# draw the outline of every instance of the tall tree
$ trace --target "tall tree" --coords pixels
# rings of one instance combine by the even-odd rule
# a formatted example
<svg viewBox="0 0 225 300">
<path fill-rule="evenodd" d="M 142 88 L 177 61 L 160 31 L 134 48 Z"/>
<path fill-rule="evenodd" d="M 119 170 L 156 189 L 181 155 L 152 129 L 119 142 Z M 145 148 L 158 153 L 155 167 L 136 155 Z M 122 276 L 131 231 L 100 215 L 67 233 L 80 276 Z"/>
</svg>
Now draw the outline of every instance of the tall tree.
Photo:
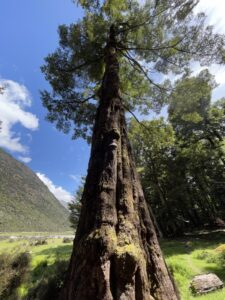
<svg viewBox="0 0 225 300">
<path fill-rule="evenodd" d="M 133 118 L 129 125 L 129 137 L 131 142 L 141 179 L 142 184 L 148 205 L 150 206 L 156 219 L 156 223 L 158 228 L 158 231 L 163 233 L 163 235 L 170 235 L 176 228 L 175 224 L 178 223 L 177 218 L 179 214 L 178 209 L 179 207 L 174 198 L 169 197 L 169 192 L 177 185 L 177 174 L 175 164 L 173 164 L 173 170 L 170 170 L 170 166 L 173 160 L 173 153 L 175 146 L 175 133 L 171 125 L 165 122 L 166 121 L 162 118 L 150 121 L 142 121 L 140 126 Z M 176 179 L 176 183 L 173 182 L 175 177 Z M 172 174 L 176 174 L 172 179 Z M 181 227 L 179 223 L 179 232 Z"/>
<path fill-rule="evenodd" d="M 49 111 L 48 118 L 60 129 L 67 133 L 72 126 L 75 138 L 81 136 L 89 140 L 93 129 L 91 154 L 83 196 L 81 214 L 77 230 L 67 279 L 61 295 L 62 299 L 171 299 L 179 299 L 162 256 L 154 229 L 135 168 L 126 130 L 125 109 L 132 110 L 139 108 L 144 113 L 154 106 L 157 110 L 167 99 L 167 92 L 170 86 L 167 80 L 161 85 L 154 82 L 150 75 L 156 70 L 164 74 L 171 72 L 182 73 L 184 66 L 188 66 L 191 58 L 206 63 L 210 61 L 223 62 L 224 37 L 212 34 L 212 28 L 204 25 L 205 16 L 201 14 L 194 18 L 192 11 L 197 2 L 189 0 L 147 1 L 145 6 L 134 0 L 107 0 L 103 1 L 81 0 L 79 2 L 84 10 L 84 19 L 68 27 L 64 25 L 59 27 L 60 47 L 46 58 L 46 63 L 42 69 L 53 89 L 52 94 L 46 91 L 42 92 L 43 103 Z"/>
</svg>

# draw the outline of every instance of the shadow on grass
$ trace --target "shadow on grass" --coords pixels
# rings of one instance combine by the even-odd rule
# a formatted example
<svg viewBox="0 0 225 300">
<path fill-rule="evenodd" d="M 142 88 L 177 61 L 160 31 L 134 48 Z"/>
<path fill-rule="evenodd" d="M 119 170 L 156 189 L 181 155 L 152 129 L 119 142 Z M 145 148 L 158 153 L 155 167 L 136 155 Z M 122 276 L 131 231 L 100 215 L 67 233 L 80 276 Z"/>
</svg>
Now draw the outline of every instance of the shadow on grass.
<svg viewBox="0 0 225 300">
<path fill-rule="evenodd" d="M 54 264 L 48 265 L 47 260 L 42 262 L 32 271 L 31 275 L 30 288 L 28 288 L 28 292 L 24 300 L 53 300 L 58 299 L 59 293 L 64 282 L 68 266 L 69 260 L 56 260 Z"/>
<path fill-rule="evenodd" d="M 47 259 L 41 262 L 32 270 L 31 275 L 31 280 L 34 284 L 37 280 L 39 280 L 46 277 L 47 278 L 53 276 L 55 276 L 56 270 L 57 269 L 59 265 L 68 266 L 69 260 L 70 259 L 63 260 L 65 259 L 59 258 L 54 263 L 50 264 L 49 265 Z"/>
<path fill-rule="evenodd" d="M 212 233 L 202 234 L 186 236 L 181 238 L 168 239 L 164 239 L 160 241 L 160 243 L 163 253 L 168 257 L 175 255 L 177 255 L 190 254 L 192 251 L 204 249 L 205 250 L 209 249 L 213 249 L 217 247 L 221 244 L 225 244 L 225 232 L 214 232 Z"/>
</svg>

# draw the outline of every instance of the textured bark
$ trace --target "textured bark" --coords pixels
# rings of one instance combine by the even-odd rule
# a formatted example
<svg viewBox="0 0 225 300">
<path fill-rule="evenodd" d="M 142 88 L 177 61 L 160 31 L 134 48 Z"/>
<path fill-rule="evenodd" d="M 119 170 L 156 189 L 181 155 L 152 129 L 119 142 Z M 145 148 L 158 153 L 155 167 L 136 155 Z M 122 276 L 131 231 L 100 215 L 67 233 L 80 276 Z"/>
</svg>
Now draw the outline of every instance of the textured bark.
<svg viewBox="0 0 225 300">
<path fill-rule="evenodd" d="M 127 299 L 134 300 L 149 300 L 158 299 L 178 300 L 177 293 L 169 274 L 159 247 L 156 235 L 136 172 L 130 147 L 127 136 L 124 112 L 119 93 L 119 71 L 113 27 L 111 27 L 111 32 L 105 55 L 106 68 L 101 91 L 101 97 L 93 133 L 92 148 L 87 177 L 82 200 L 82 210 L 77 230 L 67 278 L 61 296 L 62 300 L 109 300 L 114 299 L 123 300 Z"/>
</svg>

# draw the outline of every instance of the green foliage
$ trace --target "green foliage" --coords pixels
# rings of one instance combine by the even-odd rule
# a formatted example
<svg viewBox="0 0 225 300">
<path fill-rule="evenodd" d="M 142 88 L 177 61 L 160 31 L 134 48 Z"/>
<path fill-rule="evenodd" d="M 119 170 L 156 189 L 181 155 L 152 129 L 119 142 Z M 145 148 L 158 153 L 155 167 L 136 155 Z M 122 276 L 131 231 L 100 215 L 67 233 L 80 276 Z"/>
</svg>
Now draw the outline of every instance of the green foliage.
<svg viewBox="0 0 225 300">
<path fill-rule="evenodd" d="M 225 219 L 225 208 L 223 199 L 225 176 L 224 169 L 225 159 L 224 152 L 225 120 L 224 99 L 211 104 L 211 92 L 214 85 L 212 76 L 205 69 L 196 77 L 185 77 L 177 81 L 170 98 L 169 109 L 169 123 L 161 119 L 141 122 L 141 126 L 133 119 L 130 124 L 130 138 L 134 149 L 134 153 L 140 172 L 145 195 L 152 209 L 161 230 L 167 235 L 175 235 L 194 228 L 204 226 L 225 226 L 219 218 Z"/>
<path fill-rule="evenodd" d="M 69 220 L 68 222 L 69 213 L 49 191 L 48 189 L 32 171 L 23 164 L 13 158 L 4 151 L 0 149 L 0 232 L 15 231 L 62 231 L 69 230 Z"/>
<path fill-rule="evenodd" d="M 181 133 L 185 139 L 186 135 L 190 136 L 193 132 L 196 136 L 198 130 L 199 134 L 202 131 L 209 121 L 210 107 L 211 96 L 212 90 L 216 85 L 211 74 L 206 70 L 202 71 L 195 77 L 186 77 L 181 79 L 176 82 L 174 91 L 171 94 L 169 104 L 169 118 L 171 122 L 176 133 Z"/>
<path fill-rule="evenodd" d="M 199 1 L 191 0 L 154 1 L 149 0 L 142 4 L 135 0 L 108 0 L 102 1 L 82 0 L 74 2 L 79 3 L 84 10 L 84 16 L 82 20 L 68 26 L 62 24 L 59 28 L 59 46 L 54 53 L 47 56 L 42 70 L 53 90 L 42 92 L 42 101 L 48 112 L 48 120 L 55 123 L 58 129 L 66 133 L 72 130 L 73 138 L 82 137 L 89 140 L 92 132 L 96 110 L 101 93 L 100 87 L 104 71 L 105 48 L 108 41 L 110 27 L 113 23 L 115 30 L 115 44 L 120 66 L 120 83 L 121 99 L 128 110 L 138 110 L 146 115 L 151 108 L 159 111 L 162 106 L 168 103 L 172 84 L 165 75 L 172 74 L 186 74 L 192 60 L 194 60 L 206 65 L 214 62 L 223 63 L 224 51 L 224 37 L 213 33 L 213 27 L 204 25 L 206 17 L 203 12 L 194 16 L 193 9 Z M 167 78 L 160 84 L 154 82 L 154 78 Z"/>
<path fill-rule="evenodd" d="M 77 228 L 77 227 L 80 215 L 82 203 L 82 198 L 84 187 L 84 181 L 85 179 L 83 177 L 81 185 L 78 188 L 76 192 L 75 199 L 71 201 L 68 205 L 68 208 L 70 212 L 69 221 L 70 219 L 71 227 L 75 229 Z"/>
</svg>

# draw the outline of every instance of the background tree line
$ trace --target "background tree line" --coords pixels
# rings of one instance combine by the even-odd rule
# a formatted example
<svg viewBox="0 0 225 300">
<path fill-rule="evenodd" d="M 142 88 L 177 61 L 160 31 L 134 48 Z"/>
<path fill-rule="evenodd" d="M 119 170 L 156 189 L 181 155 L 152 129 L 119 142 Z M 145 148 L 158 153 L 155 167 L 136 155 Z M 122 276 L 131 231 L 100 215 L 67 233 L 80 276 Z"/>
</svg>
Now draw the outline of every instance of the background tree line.
<svg viewBox="0 0 225 300">
<path fill-rule="evenodd" d="M 154 214 L 160 231 L 167 236 L 181 234 L 185 231 L 191 230 L 205 226 L 214 226 L 223 225 L 222 221 L 225 217 L 225 209 L 224 196 L 225 192 L 224 153 L 225 114 L 225 98 L 212 102 L 211 98 L 212 90 L 216 85 L 212 75 L 205 69 L 197 77 L 191 77 L 186 75 L 176 82 L 168 103 L 168 118 L 160 118 L 148 121 L 142 121 L 140 125 L 133 118 L 130 123 L 130 138 L 146 198 Z"/>
</svg>

